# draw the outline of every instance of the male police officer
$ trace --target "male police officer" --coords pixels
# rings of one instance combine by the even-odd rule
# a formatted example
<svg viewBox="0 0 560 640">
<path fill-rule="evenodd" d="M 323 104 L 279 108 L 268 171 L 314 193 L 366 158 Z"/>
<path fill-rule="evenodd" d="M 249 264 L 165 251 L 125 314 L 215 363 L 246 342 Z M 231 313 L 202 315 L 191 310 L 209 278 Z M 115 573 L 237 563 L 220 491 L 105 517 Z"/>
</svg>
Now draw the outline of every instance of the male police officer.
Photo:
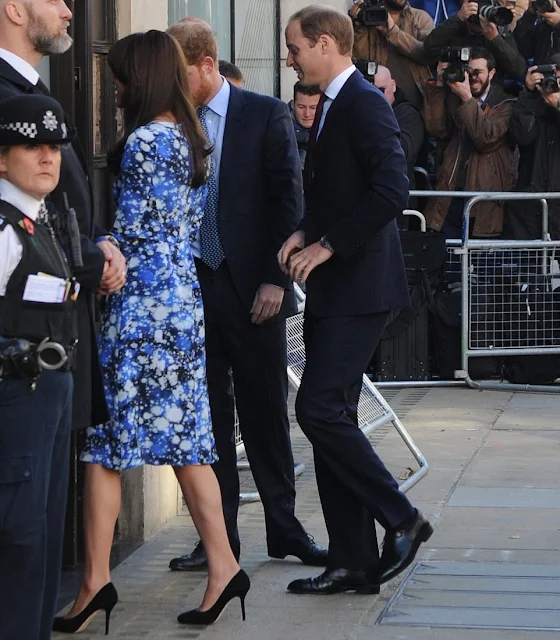
<svg viewBox="0 0 560 640">
<path fill-rule="evenodd" d="M 68 234 L 57 234 L 59 216 L 47 213 L 44 198 L 58 185 L 61 162 L 61 146 L 69 140 L 62 109 L 54 99 L 40 95 L 13 96 L 0 103 L 0 635 L 3 640 L 45 640 L 49 638 L 56 605 L 61 563 L 62 543 L 68 476 L 70 431 L 73 381 L 70 373 L 77 336 L 76 301 L 80 290 L 65 254 L 72 255 L 79 264 L 79 232 L 76 224 L 73 243 L 67 241 Z M 64 223 L 72 216 L 64 214 Z"/>
</svg>

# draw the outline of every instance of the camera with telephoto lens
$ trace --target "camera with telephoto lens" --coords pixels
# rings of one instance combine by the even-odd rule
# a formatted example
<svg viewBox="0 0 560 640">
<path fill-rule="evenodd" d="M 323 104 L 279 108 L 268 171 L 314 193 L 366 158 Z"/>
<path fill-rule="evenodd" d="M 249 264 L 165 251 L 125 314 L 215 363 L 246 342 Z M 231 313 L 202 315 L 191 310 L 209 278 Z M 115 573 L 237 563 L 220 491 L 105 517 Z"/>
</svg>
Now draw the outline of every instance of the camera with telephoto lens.
<svg viewBox="0 0 560 640">
<path fill-rule="evenodd" d="M 463 82 L 465 78 L 465 72 L 468 72 L 468 66 L 471 56 L 471 49 L 468 47 L 447 47 L 440 52 L 439 61 L 448 63 L 447 67 L 443 72 L 443 78 L 445 82 L 450 83 Z"/>
<path fill-rule="evenodd" d="M 539 14 L 548 13 L 554 13 L 556 4 L 554 0 L 534 0 L 533 4 L 536 10 Z"/>
<path fill-rule="evenodd" d="M 374 27 L 387 24 L 388 20 L 388 14 L 387 10 L 383 5 L 381 0 L 364 0 L 358 14 L 355 19 L 363 25 L 367 27 Z"/>
<path fill-rule="evenodd" d="M 557 64 L 544 64 L 546 65 L 541 65 L 532 70 L 532 73 L 541 73 L 544 77 L 538 84 L 540 87 L 543 94 L 550 95 L 559 92 L 560 90 L 559 82 L 556 74 L 557 70 Z"/>
<path fill-rule="evenodd" d="M 378 61 L 362 58 L 354 59 L 353 61 L 356 67 L 362 74 L 366 80 L 372 84 L 374 84 L 376 74 L 378 70 L 379 65 Z"/>
<path fill-rule="evenodd" d="M 507 26 L 513 21 L 514 15 L 510 9 L 502 6 L 498 0 L 478 0 L 478 14 L 468 19 L 475 23 L 479 23 L 481 17 L 488 22 L 496 24 L 498 26 Z"/>
</svg>

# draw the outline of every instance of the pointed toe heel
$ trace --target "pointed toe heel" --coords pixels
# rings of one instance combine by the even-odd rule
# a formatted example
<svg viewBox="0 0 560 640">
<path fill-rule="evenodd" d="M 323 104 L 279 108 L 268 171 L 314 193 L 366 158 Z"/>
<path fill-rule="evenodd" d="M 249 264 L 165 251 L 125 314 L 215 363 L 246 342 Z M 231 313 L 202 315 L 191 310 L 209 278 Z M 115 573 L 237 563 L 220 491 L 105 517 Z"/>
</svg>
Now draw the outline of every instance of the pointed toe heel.
<svg viewBox="0 0 560 640">
<path fill-rule="evenodd" d="M 105 611 L 105 635 L 109 634 L 110 616 L 112 611 L 118 601 L 118 595 L 113 583 L 108 583 L 99 591 L 85 608 L 78 614 L 72 618 L 56 617 L 53 622 L 52 630 L 60 633 L 75 634 L 84 630 L 99 611 Z"/>
<path fill-rule="evenodd" d="M 241 569 L 231 580 L 225 588 L 216 602 L 210 609 L 203 611 L 196 609 L 180 614 L 177 619 L 179 623 L 183 624 L 198 625 L 209 625 L 215 623 L 221 615 L 230 601 L 238 597 L 241 604 L 242 619 L 246 621 L 245 599 L 250 587 L 250 580 L 247 574 Z"/>
</svg>

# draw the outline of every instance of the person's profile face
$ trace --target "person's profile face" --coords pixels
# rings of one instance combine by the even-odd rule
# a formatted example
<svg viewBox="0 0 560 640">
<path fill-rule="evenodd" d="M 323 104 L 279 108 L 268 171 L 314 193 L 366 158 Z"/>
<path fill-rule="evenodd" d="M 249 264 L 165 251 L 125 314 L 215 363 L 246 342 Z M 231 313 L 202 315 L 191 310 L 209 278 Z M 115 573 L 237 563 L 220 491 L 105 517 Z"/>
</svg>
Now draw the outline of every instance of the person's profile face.
<svg viewBox="0 0 560 640">
<path fill-rule="evenodd" d="M 67 32 L 73 15 L 64 0 L 32 0 L 23 4 L 28 18 L 27 27 L 27 35 L 35 51 L 43 55 L 54 55 L 63 53 L 71 47 L 73 40 Z"/>
<path fill-rule="evenodd" d="M 304 85 L 309 86 L 321 84 L 323 69 L 320 47 L 318 43 L 314 45 L 303 35 L 299 21 L 293 21 L 288 24 L 285 32 L 286 44 L 288 51 L 286 65 L 294 69 L 300 82 Z"/>
<path fill-rule="evenodd" d="M 293 104 L 293 108 L 296 121 L 304 128 L 309 129 L 313 124 L 315 114 L 320 97 L 321 94 L 310 96 L 297 92 Z"/>
</svg>

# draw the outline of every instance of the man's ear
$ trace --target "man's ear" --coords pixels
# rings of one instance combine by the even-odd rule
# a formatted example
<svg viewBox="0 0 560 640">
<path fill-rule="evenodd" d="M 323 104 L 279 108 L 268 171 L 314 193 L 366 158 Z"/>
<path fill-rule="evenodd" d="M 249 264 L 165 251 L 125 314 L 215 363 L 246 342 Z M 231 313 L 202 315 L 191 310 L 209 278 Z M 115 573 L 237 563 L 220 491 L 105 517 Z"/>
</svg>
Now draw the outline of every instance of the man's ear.
<svg viewBox="0 0 560 640">
<path fill-rule="evenodd" d="M 210 75 L 216 69 L 217 65 L 217 64 L 210 56 L 206 56 L 203 60 L 201 66 L 201 67 L 203 71 L 206 75 Z"/>
<path fill-rule="evenodd" d="M 496 69 L 491 69 L 489 73 L 489 80 L 492 80 L 494 77 L 496 73 Z"/>
<path fill-rule="evenodd" d="M 3 9 L 5 14 L 9 21 L 18 26 L 21 26 L 25 24 L 27 17 L 27 12 L 23 3 L 13 0 L 15 1 L 9 1 L 5 3 Z"/>
</svg>

